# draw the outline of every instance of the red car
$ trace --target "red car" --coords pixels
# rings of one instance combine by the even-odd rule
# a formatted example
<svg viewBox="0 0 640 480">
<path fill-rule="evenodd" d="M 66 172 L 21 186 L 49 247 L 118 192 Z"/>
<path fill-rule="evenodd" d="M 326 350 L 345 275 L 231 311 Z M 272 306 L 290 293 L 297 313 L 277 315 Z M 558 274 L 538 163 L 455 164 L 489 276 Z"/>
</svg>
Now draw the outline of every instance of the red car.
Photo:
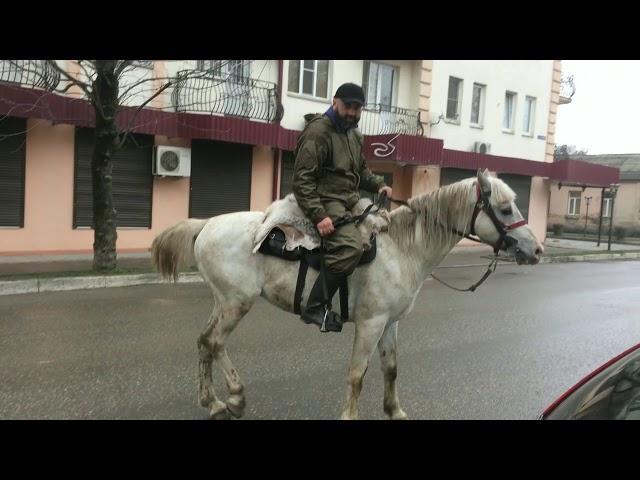
<svg viewBox="0 0 640 480">
<path fill-rule="evenodd" d="M 544 411 L 538 418 L 544 420 L 567 420 L 571 419 L 582 420 L 594 419 L 599 420 L 640 420 L 640 344 L 637 344 L 603 365 L 587 376 L 570 389 Z"/>
</svg>

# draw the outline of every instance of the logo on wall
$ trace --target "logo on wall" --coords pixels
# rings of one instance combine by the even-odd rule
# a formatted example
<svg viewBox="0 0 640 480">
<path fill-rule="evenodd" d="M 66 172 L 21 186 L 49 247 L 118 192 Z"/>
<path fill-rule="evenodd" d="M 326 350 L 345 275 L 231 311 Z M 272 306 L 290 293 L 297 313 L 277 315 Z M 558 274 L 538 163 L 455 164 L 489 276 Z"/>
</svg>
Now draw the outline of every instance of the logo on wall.
<svg viewBox="0 0 640 480">
<path fill-rule="evenodd" d="M 379 143 L 381 142 L 371 143 L 372 147 L 379 147 L 374 149 L 374 155 L 378 157 L 386 157 L 392 154 L 395 150 L 396 146 L 391 143 L 401 135 L 397 134 L 396 136 L 392 138 L 386 143 Z"/>
</svg>

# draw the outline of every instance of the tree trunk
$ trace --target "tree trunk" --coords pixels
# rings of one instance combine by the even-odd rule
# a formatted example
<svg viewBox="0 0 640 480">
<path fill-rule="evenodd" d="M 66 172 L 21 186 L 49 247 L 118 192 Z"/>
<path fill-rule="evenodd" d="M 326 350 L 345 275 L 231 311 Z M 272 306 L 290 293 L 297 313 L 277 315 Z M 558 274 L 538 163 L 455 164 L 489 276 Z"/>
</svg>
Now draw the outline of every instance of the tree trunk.
<svg viewBox="0 0 640 480">
<path fill-rule="evenodd" d="M 113 205 L 112 186 L 112 156 L 116 149 L 116 143 L 118 139 L 118 131 L 116 123 L 116 118 L 118 103 L 119 80 L 115 74 L 116 60 L 95 60 L 97 74 L 92 89 L 96 123 L 95 130 L 95 142 L 92 160 L 93 214 L 94 236 L 94 254 L 93 269 L 99 271 L 107 271 L 112 270 L 116 267 L 117 213 Z"/>
</svg>

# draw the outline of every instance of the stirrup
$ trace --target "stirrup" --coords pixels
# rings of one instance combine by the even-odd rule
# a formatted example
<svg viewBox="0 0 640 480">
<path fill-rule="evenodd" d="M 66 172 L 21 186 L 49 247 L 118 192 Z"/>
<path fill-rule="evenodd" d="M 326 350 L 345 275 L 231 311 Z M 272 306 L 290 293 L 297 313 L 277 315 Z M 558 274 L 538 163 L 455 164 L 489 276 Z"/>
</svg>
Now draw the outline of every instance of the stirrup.
<svg viewBox="0 0 640 480">
<path fill-rule="evenodd" d="M 322 323 L 320 327 L 320 331 L 324 333 L 329 332 L 341 332 L 344 322 L 340 321 L 340 322 L 335 321 L 335 318 L 339 316 L 334 312 L 331 309 L 328 305 L 325 305 L 325 311 Z M 331 313 L 333 316 L 334 324 L 337 328 L 337 330 L 326 330 L 326 322 L 327 318 Z"/>
<path fill-rule="evenodd" d="M 321 332 L 327 332 L 326 327 L 326 320 L 328 315 L 330 311 L 329 307 L 326 304 L 325 306 L 325 311 L 322 323 L 320 329 Z"/>
</svg>

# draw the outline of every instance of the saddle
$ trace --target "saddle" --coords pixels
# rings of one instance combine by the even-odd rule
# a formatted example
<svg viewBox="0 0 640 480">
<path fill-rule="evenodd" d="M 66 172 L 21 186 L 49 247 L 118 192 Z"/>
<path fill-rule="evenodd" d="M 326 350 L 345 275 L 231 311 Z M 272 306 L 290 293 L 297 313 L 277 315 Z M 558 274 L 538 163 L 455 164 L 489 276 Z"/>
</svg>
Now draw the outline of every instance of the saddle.
<svg viewBox="0 0 640 480">
<path fill-rule="evenodd" d="M 324 249 L 321 242 L 321 238 L 314 225 L 304 214 L 298 205 L 293 193 L 280 200 L 273 202 L 267 209 L 262 223 L 256 231 L 253 251 L 291 261 L 299 261 L 300 263 L 294 301 L 294 312 L 299 315 L 302 294 L 309 265 L 319 271 L 322 267 Z M 376 234 L 388 230 L 388 211 L 379 209 L 378 215 L 365 215 L 356 223 L 363 239 L 363 254 L 357 267 L 372 263 L 376 256 Z M 370 210 L 373 203 L 368 199 L 361 199 L 346 218 L 336 220 L 335 224 L 340 225 L 354 220 Z M 339 288 L 342 319 L 348 319 L 348 288 L 346 280 Z"/>
</svg>

